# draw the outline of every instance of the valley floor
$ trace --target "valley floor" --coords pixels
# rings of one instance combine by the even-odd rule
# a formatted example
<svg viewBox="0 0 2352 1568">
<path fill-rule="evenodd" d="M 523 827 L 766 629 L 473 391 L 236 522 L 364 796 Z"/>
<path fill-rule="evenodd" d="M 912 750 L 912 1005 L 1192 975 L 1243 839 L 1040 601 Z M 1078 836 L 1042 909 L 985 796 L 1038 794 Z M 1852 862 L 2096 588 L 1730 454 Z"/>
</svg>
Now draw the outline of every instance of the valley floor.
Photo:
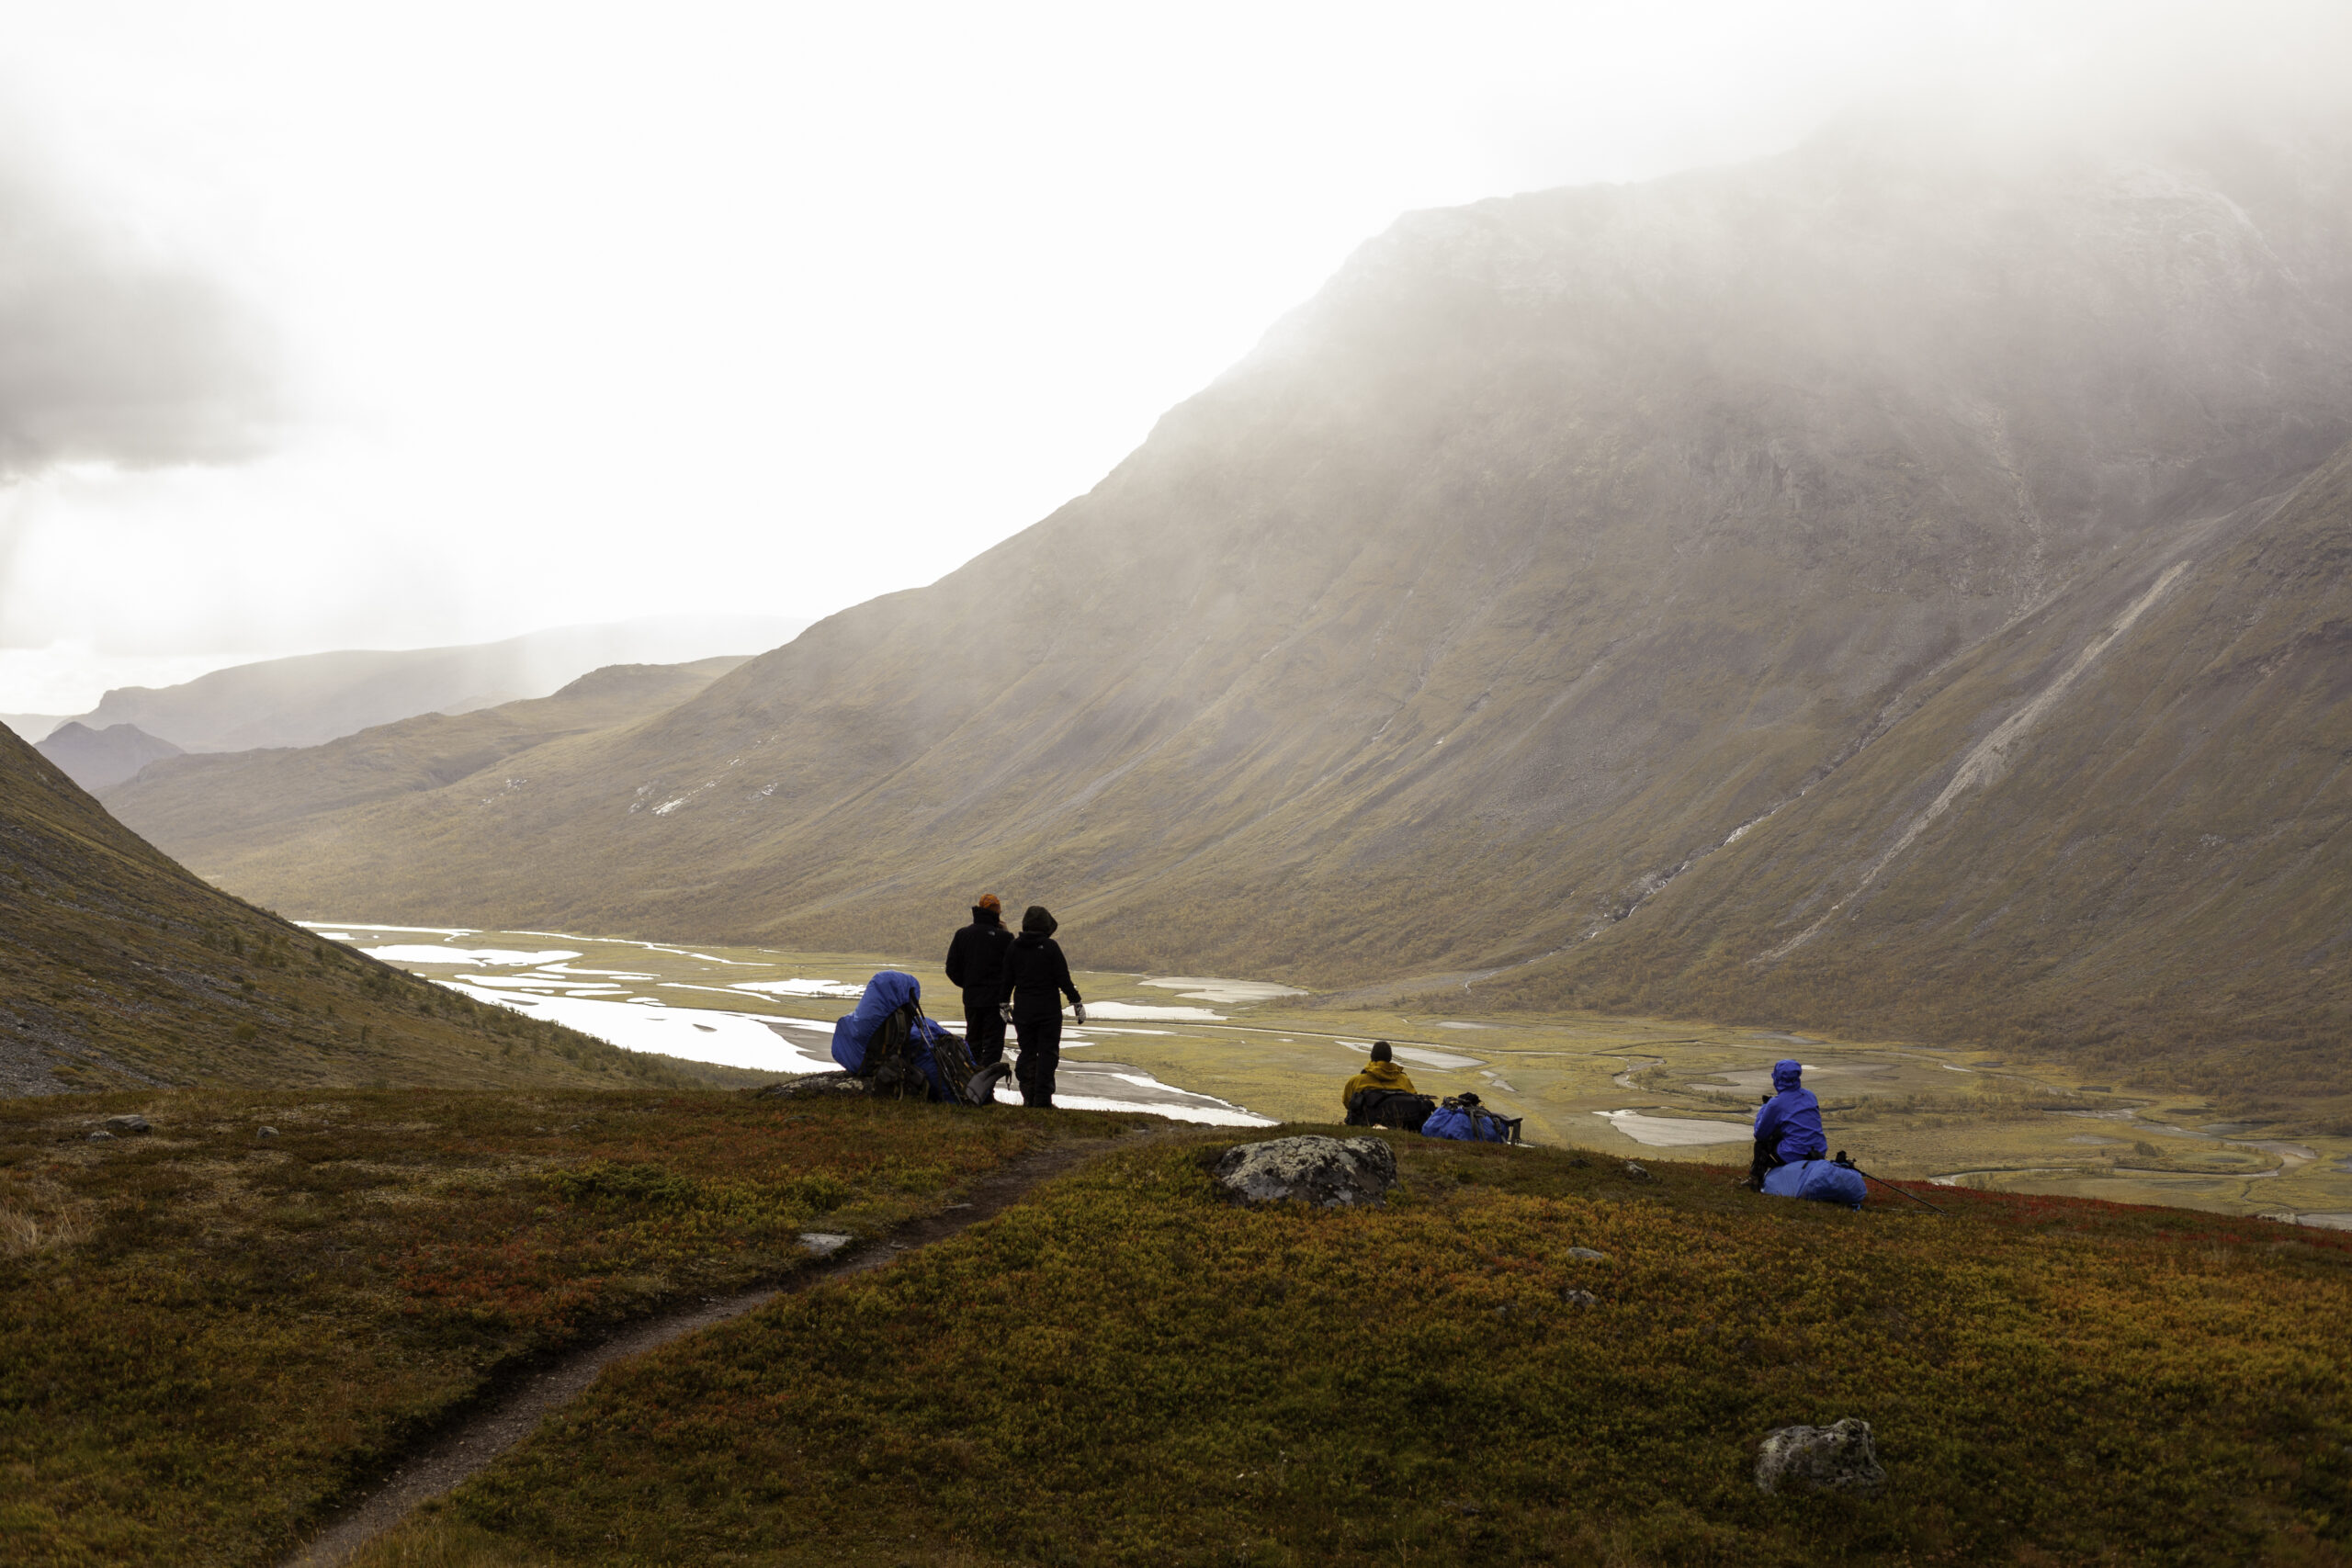
<svg viewBox="0 0 2352 1568">
<path fill-rule="evenodd" d="M 1237 1125 L 1338 1119 L 1338 1090 L 1376 1037 L 1389 1040 L 1418 1088 L 1439 1096 L 1475 1091 L 1504 1115 L 1524 1117 L 1528 1141 L 1636 1156 L 1666 1150 L 1744 1164 L 1748 1118 L 1775 1059 L 1796 1056 L 1823 1101 L 1832 1143 L 1876 1174 L 1988 1190 L 2082 1196 L 2352 1228 L 2352 1138 L 2232 1122 L 2210 1101 L 2114 1081 L 2086 1083 L 2047 1063 L 1996 1059 L 1991 1053 L 1593 1015 L 1441 1015 L 1319 1005 L 1310 995 L 1253 981 L 1080 971 L 1091 1023 L 1065 1032 L 1061 1103 Z M 827 1069 L 831 1025 L 878 967 L 914 973 L 935 1016 L 960 1029 L 960 1005 L 934 960 L 671 944 L 557 933 L 316 925 L 414 972 L 634 1048 L 783 1073 Z"/>
</svg>

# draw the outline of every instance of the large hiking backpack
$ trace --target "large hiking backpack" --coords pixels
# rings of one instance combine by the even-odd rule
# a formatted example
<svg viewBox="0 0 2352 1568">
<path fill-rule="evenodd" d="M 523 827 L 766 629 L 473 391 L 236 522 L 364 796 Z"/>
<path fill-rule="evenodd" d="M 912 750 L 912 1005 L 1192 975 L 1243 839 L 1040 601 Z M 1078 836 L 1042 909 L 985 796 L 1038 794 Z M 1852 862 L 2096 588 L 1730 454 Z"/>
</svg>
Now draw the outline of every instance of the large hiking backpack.
<svg viewBox="0 0 2352 1568">
<path fill-rule="evenodd" d="M 1448 1098 L 1430 1115 L 1419 1130 L 1424 1136 L 1462 1141 L 1516 1143 L 1521 1119 L 1507 1119 L 1497 1116 L 1478 1104 L 1464 1105 L 1453 1098 Z"/>
<path fill-rule="evenodd" d="M 854 1012 L 837 1021 L 831 1046 L 832 1056 L 846 1072 L 865 1081 L 870 1091 L 891 1098 L 918 1098 L 969 1102 L 962 1089 L 972 1074 L 962 1042 L 925 1016 L 920 1005 L 920 986 L 912 976 L 888 970 L 876 974 L 868 983 Z M 949 1050 L 950 1060 L 944 1065 L 939 1059 L 942 1050 Z"/>
<path fill-rule="evenodd" d="M 883 1098 L 930 1099 L 932 1086 L 914 1048 L 922 1042 L 917 1027 L 921 1016 L 918 1005 L 910 1000 L 889 1014 L 867 1043 L 861 1077 L 865 1077 L 873 1093 Z"/>
<path fill-rule="evenodd" d="M 1399 1089 L 1368 1088 L 1359 1091 L 1349 1103 L 1345 1123 L 1353 1126 L 1383 1126 L 1419 1133 L 1438 1104 L 1432 1097 Z"/>
</svg>

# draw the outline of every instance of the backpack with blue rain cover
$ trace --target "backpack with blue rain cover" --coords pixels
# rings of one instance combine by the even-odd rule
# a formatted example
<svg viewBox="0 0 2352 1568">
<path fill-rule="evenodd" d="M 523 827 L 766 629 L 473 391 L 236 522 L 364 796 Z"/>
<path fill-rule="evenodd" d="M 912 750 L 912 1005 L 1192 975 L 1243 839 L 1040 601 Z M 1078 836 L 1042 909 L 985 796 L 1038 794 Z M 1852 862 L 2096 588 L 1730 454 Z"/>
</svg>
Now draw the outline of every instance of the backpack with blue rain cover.
<svg viewBox="0 0 2352 1568">
<path fill-rule="evenodd" d="M 1767 1194 L 1842 1204 L 1860 1210 L 1868 1195 L 1865 1179 L 1850 1165 L 1829 1159 L 1813 1159 L 1788 1163 L 1770 1169 L 1763 1175 L 1761 1190 Z"/>
<path fill-rule="evenodd" d="M 1419 1129 L 1421 1135 L 1442 1139 L 1506 1143 L 1511 1141 L 1515 1124 L 1485 1110 L 1474 1094 L 1447 1099 L 1426 1118 Z"/>
<path fill-rule="evenodd" d="M 970 1072 L 960 1041 L 922 1014 L 920 1003 L 920 984 L 911 975 L 884 970 L 869 979 L 855 1011 L 837 1021 L 831 1045 L 831 1056 L 846 1071 L 865 1080 L 874 1093 L 897 1098 L 922 1098 L 961 1102 L 964 1097 L 948 1086 L 955 1060 L 961 1059 Z M 951 1059 L 944 1072 L 939 1057 L 944 1048 Z"/>
</svg>

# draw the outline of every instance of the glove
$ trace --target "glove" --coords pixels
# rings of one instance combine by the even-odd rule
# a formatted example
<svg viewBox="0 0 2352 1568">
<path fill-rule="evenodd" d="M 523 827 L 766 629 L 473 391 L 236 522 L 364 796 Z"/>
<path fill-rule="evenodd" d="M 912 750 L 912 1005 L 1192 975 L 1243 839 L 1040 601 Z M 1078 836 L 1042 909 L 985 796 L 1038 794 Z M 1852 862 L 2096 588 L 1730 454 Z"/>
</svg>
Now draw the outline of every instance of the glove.
<svg viewBox="0 0 2352 1568">
<path fill-rule="evenodd" d="M 1086 1021 L 1086 1012 L 1084 1005 L 1081 1001 L 1073 1004 L 1074 1021 L 1078 1025 L 1084 1025 Z"/>
<path fill-rule="evenodd" d="M 1002 1021 L 1010 1026 L 1013 1021 L 1013 1010 L 1012 1004 L 1008 1000 L 1000 1004 L 1000 1012 Z"/>
</svg>

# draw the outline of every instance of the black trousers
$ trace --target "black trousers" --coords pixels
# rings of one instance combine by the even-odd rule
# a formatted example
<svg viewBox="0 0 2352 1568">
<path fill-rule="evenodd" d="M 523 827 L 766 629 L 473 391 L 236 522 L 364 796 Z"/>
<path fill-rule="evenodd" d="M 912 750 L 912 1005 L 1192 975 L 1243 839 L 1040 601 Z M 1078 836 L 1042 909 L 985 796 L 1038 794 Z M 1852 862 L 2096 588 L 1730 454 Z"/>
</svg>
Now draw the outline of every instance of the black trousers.
<svg viewBox="0 0 2352 1568">
<path fill-rule="evenodd" d="M 1021 1088 L 1024 1107 L 1050 1108 L 1054 1092 L 1063 1021 L 1058 1006 L 1051 1012 L 1025 1012 L 1016 1010 L 1013 1021 L 1020 1053 L 1013 1074 Z"/>
<path fill-rule="evenodd" d="M 975 1069 L 1001 1061 L 1004 1050 L 1005 1026 L 998 1002 L 990 993 L 966 991 L 964 1007 L 967 1042 Z M 981 997 L 989 998 L 983 1001 L 974 999 Z"/>
</svg>

